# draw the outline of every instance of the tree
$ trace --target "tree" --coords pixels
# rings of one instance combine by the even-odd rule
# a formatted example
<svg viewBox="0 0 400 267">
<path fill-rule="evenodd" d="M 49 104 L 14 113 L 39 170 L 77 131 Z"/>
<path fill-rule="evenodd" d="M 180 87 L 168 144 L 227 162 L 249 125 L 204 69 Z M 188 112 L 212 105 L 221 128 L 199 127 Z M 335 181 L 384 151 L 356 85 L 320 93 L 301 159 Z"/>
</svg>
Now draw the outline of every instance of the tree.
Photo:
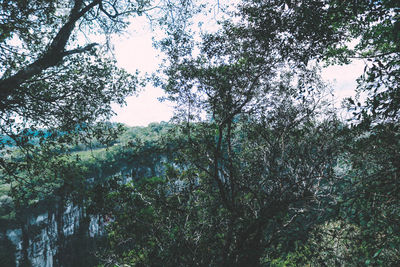
<svg viewBox="0 0 400 267">
<path fill-rule="evenodd" d="M 306 240 L 313 226 L 326 219 L 322 205 L 329 207 L 334 197 L 330 192 L 335 175 L 333 171 L 341 147 L 339 138 L 340 124 L 326 108 L 321 116 L 325 89 L 315 69 L 309 67 L 307 62 L 318 54 L 318 49 L 306 53 L 301 49 L 311 46 L 313 41 L 284 31 L 290 29 L 282 27 L 301 14 L 292 15 L 281 3 L 270 1 L 261 10 L 244 5 L 238 14 L 239 23 L 224 22 L 221 30 L 216 33 L 204 35 L 196 53 L 189 33 L 172 35 L 161 44 L 170 57 L 168 67 L 164 70 L 167 80 L 164 84 L 165 90 L 178 106 L 178 126 L 174 135 L 180 144 L 176 159 L 169 167 L 164 176 L 125 186 L 110 193 L 109 210 L 115 221 L 110 226 L 112 255 L 115 262 L 141 266 L 162 263 L 169 266 L 186 265 L 239 266 L 268 264 L 279 255 L 287 253 Z M 136 203 L 117 207 L 111 203 Z M 299 27 L 299 31 L 307 30 L 306 24 Z M 323 10 L 323 6 L 315 5 L 315 10 Z M 207 120 L 200 119 L 205 112 Z M 257 18 L 250 11 L 257 12 Z M 166 142 L 172 143 L 173 137 Z"/>
<path fill-rule="evenodd" d="M 400 6 L 396 1 L 386 0 L 384 1 L 372 1 L 354 2 L 330 1 L 331 8 L 334 10 L 335 32 L 342 32 L 346 40 L 355 42 L 355 47 L 349 47 L 348 43 L 342 42 L 336 43 L 327 50 L 326 58 L 329 62 L 348 63 L 355 59 L 362 59 L 366 64 L 363 75 L 358 80 L 358 92 L 366 94 L 367 98 L 364 104 L 361 102 L 356 104 L 351 98 L 349 102 L 355 110 L 354 114 L 358 119 L 368 124 L 376 120 L 377 122 L 392 121 L 398 121 L 398 117 L 399 103 L 398 98 L 399 78 L 399 59 L 400 49 L 399 45 L 400 31 L 399 14 Z"/>
<path fill-rule="evenodd" d="M 395 1 L 321 1 L 243 0 L 232 15 L 234 19 L 221 22 L 218 32 L 203 34 L 198 44 L 191 31 L 165 20 L 169 36 L 158 45 L 169 55 L 163 76 L 157 80 L 177 105 L 176 128 L 156 140 L 135 141 L 130 152 L 132 161 L 142 156 L 155 158 L 154 153 L 168 154 L 165 173 L 158 177 L 143 179 L 127 184 L 112 180 L 97 186 L 93 201 L 109 221 L 109 245 L 104 260 L 111 264 L 178 266 L 182 265 L 255 266 L 266 264 L 398 264 L 398 182 L 399 171 L 398 150 L 398 42 L 399 38 L 398 5 Z M 90 124 L 98 117 L 108 118 L 110 100 L 119 100 L 138 82 L 106 60 L 98 60 L 89 55 L 77 57 L 93 48 L 93 44 L 67 50 L 73 27 L 79 20 L 84 26 L 91 18 L 112 32 L 126 14 L 118 9 L 127 7 L 127 12 L 140 13 L 149 3 L 120 5 L 103 1 L 82 2 L 77 0 L 70 4 L 70 14 L 40 19 L 34 26 L 42 29 L 44 24 L 62 25 L 59 31 L 44 33 L 50 45 L 44 50 L 29 38 L 18 37 L 31 53 L 30 57 L 20 57 L 10 48 L 14 41 L 8 33 L 21 31 L 15 25 L 5 21 L 3 42 L 8 48 L 3 54 L 4 62 L 14 62 L 5 72 L 0 84 L 15 84 L 14 88 L 1 94 L 4 117 L 3 130 L 10 138 L 3 146 L 18 144 L 25 152 L 22 162 L 35 162 L 37 176 L 42 174 L 37 170 L 52 170 L 53 177 L 62 174 L 64 185 L 70 186 L 75 181 L 67 179 L 79 173 L 58 151 L 67 149 L 63 144 L 72 140 L 71 133 L 81 139 L 102 134 Z M 354 57 L 368 59 L 371 63 L 359 81 L 359 90 L 365 90 L 370 95 L 365 104 L 349 102 L 361 124 L 350 129 L 336 118 L 325 99 L 326 88 L 313 65 L 317 61 L 347 63 Z M 20 158 L 13 156 L 12 160 L 2 160 L 3 171 L 12 170 Z M 54 131 L 39 131 L 31 125 L 54 125 Z M 3 10 L 12 10 L 26 3 L 22 1 L 3 6 Z M 37 7 L 55 9 L 55 2 L 48 5 L 32 2 Z M 353 50 L 346 43 L 356 38 L 360 40 Z M 22 105 L 26 100 L 39 115 Z M 32 143 L 32 139 L 43 145 L 39 151 Z M 105 76 L 118 77 L 117 82 L 105 80 Z M 15 121 L 17 114 L 23 118 L 21 126 Z M 39 8 L 26 11 L 34 17 Z M 14 13 L 6 11 L 4 16 L 12 17 Z M 31 168 L 22 169 L 30 174 Z M 23 194 L 31 191 L 17 190 Z"/>
<path fill-rule="evenodd" d="M 175 6 L 167 1 L 155 4 L 149 1 L 108 1 L 98 0 L 88 1 L 82 0 L 60 1 L 18 1 L 3 1 L 0 5 L 0 172 L 0 185 L 11 189 L 1 193 L 13 196 L 13 216 L 7 217 L 15 225 L 19 225 L 24 237 L 29 231 L 26 223 L 29 215 L 29 210 L 38 203 L 57 203 L 61 209 L 68 199 L 84 200 L 87 187 L 87 173 L 78 154 L 72 153 L 74 145 L 83 144 L 89 149 L 94 140 L 108 147 L 124 127 L 107 122 L 113 114 L 111 103 L 125 104 L 124 98 L 134 93 L 139 85 L 137 74 L 130 74 L 116 66 L 107 43 L 108 39 L 115 33 L 121 33 L 132 16 L 143 14 L 151 9 L 159 8 L 163 11 L 174 13 Z M 101 33 L 107 44 L 102 46 L 89 41 L 97 33 Z M 159 12 L 156 18 L 160 20 L 165 13 Z M 60 239 L 60 251 L 65 244 Z M 183 2 L 180 11 L 185 11 Z M 28 255 L 22 255 L 25 261 Z M 24 248 L 30 244 L 24 243 Z"/>
<path fill-rule="evenodd" d="M 108 2 L 75 0 L 66 2 L 52 1 L 5 1 L 0 8 L 2 16 L 0 45 L 1 49 L 0 107 L 1 113 L 1 164 L 3 174 L 12 174 L 15 164 L 7 159 L 14 147 L 19 147 L 28 154 L 32 151 L 34 143 L 42 143 L 49 139 L 62 140 L 61 136 L 74 132 L 87 131 L 94 123 L 110 118 L 112 113 L 110 105 L 113 101 L 123 105 L 125 96 L 133 93 L 137 85 L 137 78 L 116 67 L 113 60 L 101 58 L 100 53 L 95 51 L 96 43 L 90 43 L 84 46 L 77 46 L 79 31 L 90 30 L 102 30 L 109 34 L 119 31 L 126 25 L 128 16 L 144 11 L 145 4 L 141 2 L 119 1 Z"/>
<path fill-rule="evenodd" d="M 2 106 L 2 110 L 15 101 L 11 100 L 17 95 L 16 89 L 21 85 L 26 83 L 36 75 L 40 75 L 46 69 L 59 65 L 63 59 L 71 55 L 87 52 L 98 44 L 92 43 L 85 46 L 67 50 L 67 45 L 71 43 L 75 29 L 79 22 L 79 27 L 89 26 L 89 21 L 100 24 L 104 31 L 111 33 L 118 31 L 125 25 L 127 16 L 136 13 L 143 12 L 146 6 L 144 2 L 117 1 L 111 2 L 77 0 L 63 5 L 55 1 L 43 3 L 39 1 L 30 2 L 24 1 L 9 2 L 2 5 L 2 15 L 4 19 L 2 25 L 2 62 L 3 76 L 0 81 L 0 87 Z M 69 12 L 64 15 L 60 8 L 68 8 Z M 21 42 L 19 46 L 13 44 Z M 49 43 L 44 45 L 43 42 Z M 33 19 L 33 23 L 29 22 Z"/>
<path fill-rule="evenodd" d="M 201 43 L 195 43 L 189 31 L 182 35 L 182 29 L 170 29 L 171 35 L 160 45 L 169 55 L 169 63 L 165 69 L 166 80 L 163 85 L 171 100 L 176 101 L 178 126 L 173 140 L 181 145 L 174 162 L 168 168 L 164 176 L 125 186 L 111 193 L 109 203 L 132 202 L 136 205 L 110 205 L 108 210 L 116 221 L 110 225 L 111 235 L 110 244 L 114 262 L 141 266 L 161 263 L 172 266 L 182 265 L 255 266 L 263 264 L 283 266 L 307 264 L 326 265 L 358 265 L 381 264 L 398 265 L 398 235 L 394 234 L 398 227 L 398 182 L 397 137 L 398 133 L 397 82 L 398 40 L 397 1 L 252 1 L 240 2 L 233 21 L 224 21 L 220 30 L 213 34 L 203 34 Z M 310 66 L 313 60 L 347 63 L 354 57 L 368 58 L 373 63 L 359 80 L 359 88 L 367 91 L 371 96 L 356 115 L 365 122 L 361 127 L 350 128 L 343 122 L 339 122 L 329 110 L 319 108 L 324 86 Z M 351 50 L 346 44 L 355 37 L 361 41 Z"/>
<path fill-rule="evenodd" d="M 145 14 L 161 20 L 168 20 L 161 12 L 153 14 L 148 13 L 151 9 L 163 8 L 177 16 L 176 6 L 168 2 L 162 2 L 157 5 L 149 1 L 105 1 L 99 0 L 87 1 L 83 0 L 59 1 L 31 1 L 20 0 L 4 2 L 0 8 L 2 18 L 0 43 L 1 47 L 0 109 L 2 114 L 2 125 L 6 128 L 16 122 L 14 117 L 20 117 L 25 123 L 47 127 L 49 113 L 54 124 L 62 122 L 65 117 L 59 115 L 66 113 L 63 101 L 70 101 L 74 96 L 78 98 L 80 106 L 90 107 L 91 113 L 84 110 L 86 119 L 75 120 L 74 124 L 92 121 L 108 113 L 111 117 L 109 104 L 114 101 L 122 104 L 124 95 L 134 92 L 137 82 L 134 77 L 116 69 L 112 60 L 101 62 L 100 54 L 105 54 L 104 50 L 94 55 L 95 48 L 101 45 L 89 41 L 95 33 L 104 33 L 104 40 L 109 40 L 112 34 L 121 32 L 129 24 L 129 20 L 132 16 Z M 97 69 L 97 76 L 110 76 L 114 79 L 97 80 L 96 84 L 91 84 L 92 90 L 88 90 L 72 93 L 72 85 L 81 86 L 77 84 L 68 84 L 78 79 L 92 79 Z M 184 1 L 179 5 L 182 15 L 190 6 L 190 1 Z M 84 39 L 88 40 L 86 45 L 81 45 Z M 70 79 L 71 74 L 74 74 L 75 80 Z M 58 89 L 53 88 L 57 80 Z M 77 127 L 71 122 L 70 128 Z M 97 110 L 102 114 L 95 114 Z M 58 108 L 59 103 L 62 107 Z"/>
<path fill-rule="evenodd" d="M 346 18 L 342 22 L 337 24 L 337 29 L 346 33 L 348 38 L 358 39 L 354 48 L 350 48 L 343 44 L 336 44 L 335 48 L 328 51 L 327 56 L 329 60 L 339 58 L 339 62 L 345 63 L 355 58 L 364 60 L 366 64 L 363 75 L 359 77 L 357 91 L 366 96 L 366 101 L 349 99 L 347 104 L 353 112 L 353 139 L 349 144 L 346 165 L 350 166 L 345 187 L 341 187 L 342 199 L 340 219 L 349 223 L 358 229 L 357 234 L 345 236 L 350 232 L 346 227 L 338 227 L 344 234 L 343 242 L 349 241 L 351 249 L 345 260 L 354 264 L 374 264 L 397 265 L 399 261 L 398 257 L 393 256 L 398 254 L 399 236 L 391 232 L 396 228 L 399 219 L 395 211 L 399 200 L 398 195 L 399 187 L 397 178 L 399 174 L 398 153 L 399 113 L 399 40 L 400 33 L 399 14 L 400 7 L 397 1 L 340 2 L 332 1 L 332 5 L 342 11 L 336 16 Z"/>
<path fill-rule="evenodd" d="M 103 39 L 108 42 L 113 33 L 121 33 L 128 24 L 132 16 L 145 14 L 156 19 L 167 20 L 166 13 L 161 12 L 150 14 L 150 10 L 159 8 L 176 15 L 176 6 L 167 1 L 158 3 L 147 1 L 105 1 L 99 0 L 87 1 L 83 0 L 59 1 L 31 1 L 20 0 L 4 2 L 0 7 L 1 19 L 0 58 L 0 112 L 1 158 L 0 163 L 2 175 L 12 177 L 19 166 L 32 162 L 31 158 L 35 155 L 38 144 L 48 146 L 52 144 L 63 154 L 68 154 L 68 142 L 83 142 L 89 144 L 93 138 L 110 143 L 111 138 L 121 127 L 105 123 L 113 114 L 110 104 L 114 102 L 122 105 L 126 96 L 134 93 L 139 83 L 137 75 L 129 74 L 116 66 L 111 56 L 104 56 L 111 52 L 107 43 L 101 48 L 99 44 L 89 41 L 95 33 L 103 33 Z M 25 160 L 10 157 L 16 148 L 25 153 Z M 180 4 L 180 10 L 183 14 L 190 5 L 190 1 L 185 1 Z M 74 135 L 69 139 L 68 135 Z"/>
</svg>

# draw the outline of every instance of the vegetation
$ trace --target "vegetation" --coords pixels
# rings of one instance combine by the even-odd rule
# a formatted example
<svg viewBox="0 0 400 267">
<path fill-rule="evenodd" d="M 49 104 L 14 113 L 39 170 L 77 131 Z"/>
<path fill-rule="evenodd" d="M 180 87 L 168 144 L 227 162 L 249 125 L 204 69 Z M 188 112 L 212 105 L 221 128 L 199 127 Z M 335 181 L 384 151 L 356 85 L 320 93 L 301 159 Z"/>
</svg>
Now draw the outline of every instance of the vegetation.
<svg viewBox="0 0 400 267">
<path fill-rule="evenodd" d="M 194 2 L 181 1 L 178 15 L 181 20 L 163 16 L 159 22 L 167 34 L 156 44 L 168 57 L 153 81 L 165 90 L 168 99 L 176 103 L 176 117 L 169 123 L 152 124 L 145 128 L 128 128 L 106 122 L 111 111 L 110 102 L 121 102 L 139 83 L 139 79 L 114 66 L 114 62 L 91 50 L 97 45 L 92 43 L 67 50 L 73 43 L 74 29 L 78 22 L 88 28 L 92 20 L 108 33 L 120 30 L 130 15 L 139 15 L 154 7 L 152 1 L 74 1 L 66 3 L 67 14 L 56 10 L 63 5 L 54 0 L 46 3 L 18 1 L 0 6 L 5 18 L 1 25 L 2 75 L 0 82 L 1 169 L 0 194 L 2 219 L 20 216 L 20 207 L 54 196 L 72 197 L 85 204 L 88 212 L 108 218 L 106 243 L 96 254 L 103 266 L 399 266 L 400 260 L 399 105 L 400 5 L 392 0 L 366 1 L 322 1 L 242 0 L 214 32 L 203 31 L 198 35 L 190 19 L 198 11 Z M 341 121 L 328 97 L 331 89 L 320 78 L 320 64 L 349 64 L 354 58 L 366 60 L 365 73 L 357 80 L 359 97 L 347 99 L 345 104 L 353 116 L 349 121 Z M 24 17 L 46 15 L 29 26 Z M 165 0 L 171 15 L 178 11 Z M 24 5 L 27 9 L 26 14 L 15 11 Z M 38 38 L 49 41 L 45 48 Z"/>
</svg>

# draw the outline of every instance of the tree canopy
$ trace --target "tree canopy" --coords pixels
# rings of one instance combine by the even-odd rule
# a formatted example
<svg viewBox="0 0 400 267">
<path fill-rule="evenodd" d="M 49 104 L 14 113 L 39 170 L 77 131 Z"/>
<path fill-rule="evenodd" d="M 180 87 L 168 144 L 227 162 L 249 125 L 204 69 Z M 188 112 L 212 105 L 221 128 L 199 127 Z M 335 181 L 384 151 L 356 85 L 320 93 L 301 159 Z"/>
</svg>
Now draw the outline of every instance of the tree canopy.
<svg viewBox="0 0 400 267">
<path fill-rule="evenodd" d="M 122 103 L 139 83 L 138 78 L 116 67 L 112 59 L 101 57 L 101 48 L 95 43 L 79 44 L 80 31 L 97 30 L 110 34 L 122 30 L 131 15 L 139 15 L 154 7 L 150 1 L 90 1 L 76 0 L 69 2 L 14 1 L 2 5 L 1 52 L 2 76 L 0 80 L 1 128 L 3 139 L 2 171 L 11 174 L 18 169 L 28 181 L 36 181 L 35 188 L 50 183 L 42 177 L 62 177 L 64 188 L 74 184 L 73 176 L 97 172 L 103 179 L 82 193 L 90 211 L 108 218 L 106 245 L 98 254 L 104 265 L 163 266 L 313 266 L 350 265 L 396 266 L 400 263 L 399 252 L 399 121 L 399 4 L 393 0 L 361 1 L 325 1 L 249 0 L 238 1 L 236 9 L 228 11 L 229 17 L 218 22 L 219 28 L 214 31 L 202 30 L 198 36 L 190 19 L 197 9 L 185 9 L 192 3 L 180 1 L 182 21 L 164 19 L 161 23 L 166 31 L 164 38 L 156 44 L 166 55 L 165 63 L 154 77 L 154 82 L 165 90 L 168 99 L 176 103 L 176 116 L 169 124 L 151 125 L 146 129 L 128 131 L 110 151 L 104 152 L 106 159 L 83 162 L 79 154 L 72 154 L 71 141 L 77 145 L 84 140 L 111 143 L 118 126 L 104 122 L 111 114 L 110 102 Z M 321 64 L 348 64 L 354 59 L 365 59 L 366 66 L 355 90 L 366 93 L 366 99 L 347 99 L 347 107 L 353 116 L 350 121 L 341 121 L 330 99 L 332 89 L 320 78 Z M 130 179 L 113 174 L 123 163 L 125 168 L 135 169 Z M 22 199 L 32 191 L 26 186 L 14 189 Z M 92 123 L 104 121 L 95 127 Z"/>
<path fill-rule="evenodd" d="M 125 186 L 108 196 L 117 203 L 136 203 L 132 206 L 107 207 L 117 220 L 110 227 L 112 261 L 140 266 L 162 264 L 167 265 L 257 266 L 340 265 L 397 265 L 398 236 L 393 234 L 399 219 L 396 215 L 398 167 L 396 157 L 398 126 L 396 100 L 398 57 L 398 4 L 392 1 L 347 2 L 339 1 L 240 1 L 232 19 L 223 21 L 218 32 L 202 34 L 198 43 L 189 30 L 183 36 L 180 29 L 169 28 L 171 35 L 159 44 L 169 56 L 169 62 L 164 69 L 164 79 L 161 83 L 172 101 L 177 103 L 177 120 L 180 126 L 173 136 L 182 136 L 178 165 L 170 166 L 163 177 Z M 318 68 L 312 67 L 316 62 L 348 64 L 354 58 L 362 58 L 371 63 L 366 66 L 364 75 L 358 79 L 358 90 L 369 93 L 367 101 L 348 99 L 349 107 L 355 111 L 353 124 L 338 120 L 325 97 L 330 91 L 318 77 Z M 357 43 L 353 49 L 349 44 L 350 40 Z"/>
<path fill-rule="evenodd" d="M 40 153 L 36 150 L 40 147 L 48 151 L 59 151 L 62 157 L 69 156 L 69 148 L 75 143 L 83 142 L 90 146 L 93 139 L 109 144 L 122 127 L 106 122 L 114 115 L 110 103 L 124 104 L 126 96 L 132 95 L 141 84 L 137 73 L 128 73 L 117 66 L 112 54 L 112 45 L 109 40 L 115 34 L 121 34 L 134 16 L 146 15 L 150 19 L 165 21 L 169 19 L 170 14 L 177 16 L 176 6 L 168 1 L 162 2 L 140 1 L 104 1 L 100 0 L 88 1 L 83 0 L 59 1 L 18 1 L 5 1 L 0 6 L 1 21 L 0 28 L 1 33 L 0 42 L 0 142 L 1 158 L 0 163 L 2 175 L 21 181 L 21 177 L 15 176 L 19 171 L 38 168 L 34 173 L 41 173 L 39 166 L 31 165 L 36 160 L 30 160 Z M 190 5 L 188 0 L 179 5 L 182 11 Z M 15 158 L 16 150 L 22 154 Z M 18 164 L 22 162 L 29 164 Z"/>
</svg>

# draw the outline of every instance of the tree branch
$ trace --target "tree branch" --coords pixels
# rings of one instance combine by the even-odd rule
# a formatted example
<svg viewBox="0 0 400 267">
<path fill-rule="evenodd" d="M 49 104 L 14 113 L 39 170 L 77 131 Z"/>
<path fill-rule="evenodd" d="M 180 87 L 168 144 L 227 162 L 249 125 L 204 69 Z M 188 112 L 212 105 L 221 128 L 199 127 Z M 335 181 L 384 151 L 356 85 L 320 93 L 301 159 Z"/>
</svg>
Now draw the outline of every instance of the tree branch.
<svg viewBox="0 0 400 267">
<path fill-rule="evenodd" d="M 94 47 L 98 45 L 98 43 L 93 43 L 89 44 L 84 47 L 79 47 L 75 49 L 71 50 L 70 50 L 63 52 L 63 57 L 66 56 L 68 56 L 74 54 L 86 52 L 92 50 L 93 48 Z"/>
<path fill-rule="evenodd" d="M 66 56 L 77 53 L 81 53 L 89 50 L 97 44 L 90 44 L 82 48 L 78 48 L 70 51 L 65 51 L 66 44 L 70 38 L 76 22 L 81 18 L 90 10 L 101 2 L 101 0 L 94 0 L 88 5 L 82 8 L 83 0 L 75 0 L 73 8 L 71 10 L 68 20 L 60 29 L 45 52 L 35 61 L 8 78 L 0 79 L 0 108 L 4 109 L 7 104 L 7 98 L 12 95 L 16 88 L 34 76 L 39 74 L 46 69 L 57 65 L 61 63 L 62 59 Z"/>
</svg>

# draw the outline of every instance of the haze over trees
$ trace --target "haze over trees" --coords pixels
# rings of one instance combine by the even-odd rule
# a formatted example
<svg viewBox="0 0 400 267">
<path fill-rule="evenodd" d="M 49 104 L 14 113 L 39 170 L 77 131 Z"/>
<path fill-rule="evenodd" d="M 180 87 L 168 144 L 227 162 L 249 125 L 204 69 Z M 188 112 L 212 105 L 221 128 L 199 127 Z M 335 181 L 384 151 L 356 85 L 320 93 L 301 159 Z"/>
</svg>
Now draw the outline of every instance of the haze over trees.
<svg viewBox="0 0 400 267">
<path fill-rule="evenodd" d="M 130 1 L 12 1 L 1 4 L 0 52 L 1 166 L 2 184 L 9 186 L 17 216 L 22 216 L 17 210 L 52 195 L 71 194 L 85 203 L 91 212 L 113 218 L 107 227 L 107 237 L 96 255 L 102 265 L 163 266 L 396 266 L 400 264 L 399 106 L 400 8 L 398 1 L 336 1 L 241 0 L 230 10 L 217 31 L 196 33 L 190 21 L 199 10 L 218 7 L 224 13 L 223 3 L 170 2 Z M 104 57 L 106 47 L 91 42 L 81 44 L 80 33 L 96 30 L 108 36 L 123 29 L 131 16 L 146 14 L 162 5 L 165 15 L 158 12 L 156 17 L 166 36 L 155 45 L 167 55 L 164 64 L 152 81 L 165 90 L 168 99 L 176 103 L 176 116 L 170 123 L 150 126 L 146 129 L 129 130 L 121 136 L 124 127 L 106 123 L 112 113 L 111 102 L 123 104 L 125 96 L 132 94 L 140 84 L 138 77 L 118 68 L 111 57 Z M 355 89 L 367 99 L 347 99 L 345 103 L 353 118 L 342 122 L 329 100 L 330 88 L 320 78 L 320 64 L 348 64 L 354 58 L 366 60 L 366 67 Z M 138 171 L 127 184 L 125 177 L 112 176 L 123 166 L 163 166 L 149 175 Z M 97 149 L 106 159 L 89 159 L 76 152 L 82 148 Z M 84 186 L 86 176 L 101 172 L 103 176 L 91 187 Z M 109 151 L 104 147 L 117 143 Z"/>
</svg>

